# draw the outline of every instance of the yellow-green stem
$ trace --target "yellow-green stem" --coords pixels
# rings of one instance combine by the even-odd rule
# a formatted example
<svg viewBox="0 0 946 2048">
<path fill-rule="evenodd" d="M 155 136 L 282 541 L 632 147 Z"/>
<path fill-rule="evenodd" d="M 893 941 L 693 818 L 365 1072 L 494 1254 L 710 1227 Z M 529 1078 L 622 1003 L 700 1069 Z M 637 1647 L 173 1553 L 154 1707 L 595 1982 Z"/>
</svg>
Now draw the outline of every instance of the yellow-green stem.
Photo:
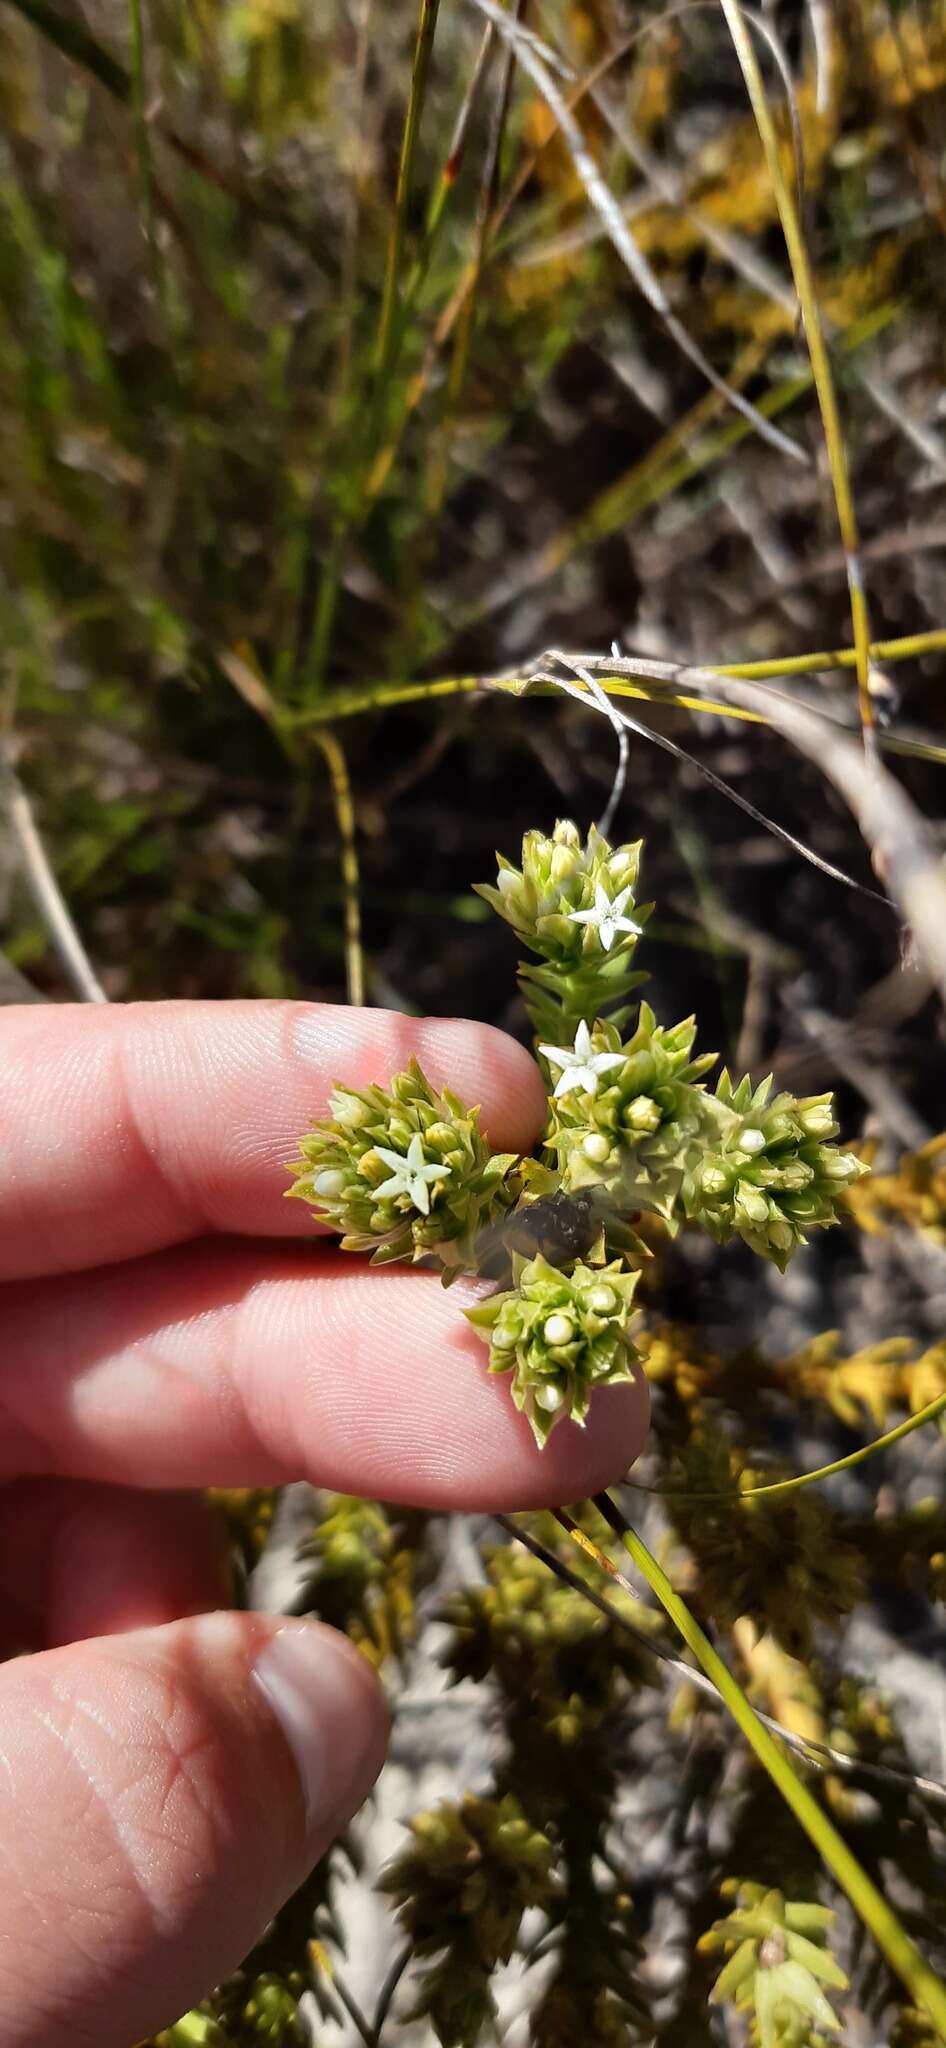
<svg viewBox="0 0 946 2048">
<path fill-rule="evenodd" d="M 409 703 L 483 692 L 516 694 L 522 693 L 522 678 L 487 678 L 477 675 L 438 678 L 428 682 L 368 684 L 358 689 L 333 693 L 330 703 L 283 716 L 288 726 L 316 724 Z M 763 661 L 715 664 L 719 676 L 750 680 L 778 679 L 788 676 L 856 666 L 857 652 L 851 647 Z M 895 662 L 946 649 L 946 627 L 892 640 L 872 643 L 869 652 L 876 659 Z M 762 724 L 761 714 L 668 689 L 661 684 L 658 699 L 663 703 Z M 623 679 L 602 678 L 602 686 L 609 694 L 648 700 L 659 693 Z"/>
<path fill-rule="evenodd" d="M 329 771 L 339 842 L 339 854 L 343 888 L 345 957 L 348 1000 L 351 1005 L 361 1007 L 365 1001 L 364 962 L 361 935 L 360 881 L 354 805 L 344 752 L 334 734 L 328 731 L 320 731 L 313 736 L 324 757 Z"/>
<path fill-rule="evenodd" d="M 351 504 L 336 514 L 318 587 L 312 644 L 305 671 L 304 693 L 311 707 L 322 691 L 344 566 L 348 537 L 362 518 L 368 491 L 368 482 L 386 402 L 388 379 L 397 354 L 401 329 L 400 276 L 422 112 L 426 95 L 439 0 L 421 0 L 409 98 L 399 161 L 393 218 L 388 245 L 381 308 L 373 355 L 373 387 L 364 444 L 364 472 Z"/>
<path fill-rule="evenodd" d="M 946 1393 L 943 1393 L 912 1415 L 877 1438 L 835 1461 L 816 1469 L 781 1480 L 728 1492 L 698 1492 L 650 1487 L 633 1480 L 626 1482 L 637 1490 L 662 1498 L 684 1501 L 716 1502 L 737 1506 L 761 1498 L 778 1498 L 829 1478 L 837 1473 L 853 1468 L 937 1418 L 946 1410 Z"/>
<path fill-rule="evenodd" d="M 397 348 L 400 274 L 421 118 L 426 95 L 434 37 L 440 0 L 422 0 L 415 48 L 410 93 L 399 162 L 394 215 L 388 249 L 381 310 L 375 348 L 375 405 L 383 400 L 385 383 Z"/>
<path fill-rule="evenodd" d="M 802 315 L 822 421 L 848 580 L 861 720 L 865 738 L 873 734 L 874 720 L 870 686 L 869 618 L 860 567 L 858 528 L 832 372 L 805 241 L 795 199 L 783 171 L 779 143 L 762 76 L 740 0 L 721 0 L 746 84 L 776 201 Z"/>
</svg>

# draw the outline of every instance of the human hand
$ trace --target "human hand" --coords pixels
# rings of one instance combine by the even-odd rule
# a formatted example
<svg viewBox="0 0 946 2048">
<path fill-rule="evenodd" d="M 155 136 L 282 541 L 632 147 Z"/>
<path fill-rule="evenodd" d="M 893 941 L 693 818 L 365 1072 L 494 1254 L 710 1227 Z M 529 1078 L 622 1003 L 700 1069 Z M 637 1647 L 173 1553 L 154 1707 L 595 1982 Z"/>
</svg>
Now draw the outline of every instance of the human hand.
<svg viewBox="0 0 946 2048">
<path fill-rule="evenodd" d="M 641 1446 L 648 1408 L 643 1385 L 599 1394 L 586 1431 L 563 1425 L 541 1457 L 463 1314 L 471 1286 L 443 1290 L 436 1275 L 360 1265 L 315 1237 L 310 1215 L 282 1198 L 297 1137 L 325 1110 L 332 1080 L 385 1083 L 415 1053 L 432 1080 L 481 1105 L 494 1146 L 529 1149 L 544 1119 L 544 1091 L 536 1068 L 518 1045 L 487 1026 L 288 1003 L 173 1004 L 9 1010 L 0 1019 L 0 1650 L 30 1650 L 0 1666 L 0 2048 L 121 2048 L 170 2021 L 239 1963 L 271 1917 L 365 1797 L 383 1761 L 386 1716 L 374 1674 L 344 1639 L 316 1623 L 226 1611 L 227 1579 L 214 1521 L 194 1488 L 310 1482 L 434 1509 L 525 1508 L 583 1497 L 623 1473 Z"/>
</svg>

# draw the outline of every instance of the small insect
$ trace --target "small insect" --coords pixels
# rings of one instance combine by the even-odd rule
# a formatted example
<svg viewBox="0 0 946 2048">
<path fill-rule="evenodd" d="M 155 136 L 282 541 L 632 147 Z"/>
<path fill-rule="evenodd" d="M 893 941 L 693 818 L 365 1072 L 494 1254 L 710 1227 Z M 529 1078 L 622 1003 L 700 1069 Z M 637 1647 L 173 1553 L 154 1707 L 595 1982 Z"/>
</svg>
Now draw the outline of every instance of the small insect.
<svg viewBox="0 0 946 2048">
<path fill-rule="evenodd" d="M 478 1238 L 479 1273 L 485 1277 L 501 1279 L 509 1273 L 513 1252 L 530 1259 L 540 1254 L 553 1266 L 559 1267 L 586 1256 L 600 1235 L 602 1218 L 594 1190 L 586 1190 L 574 1193 L 559 1190 L 522 1204 L 500 1222 L 487 1227 Z"/>
</svg>

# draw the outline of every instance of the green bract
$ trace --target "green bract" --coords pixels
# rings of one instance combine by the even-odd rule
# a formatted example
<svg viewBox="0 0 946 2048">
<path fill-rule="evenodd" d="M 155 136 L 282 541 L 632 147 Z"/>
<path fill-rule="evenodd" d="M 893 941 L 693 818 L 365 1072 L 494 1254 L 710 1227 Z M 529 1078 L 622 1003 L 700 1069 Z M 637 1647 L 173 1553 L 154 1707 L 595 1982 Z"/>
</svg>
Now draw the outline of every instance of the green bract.
<svg viewBox="0 0 946 2048">
<path fill-rule="evenodd" d="M 545 967 L 520 964 L 520 984 L 537 1037 L 574 1037 L 576 1027 L 623 1000 L 645 976 L 633 970 L 633 955 L 652 907 L 635 904 L 635 893 L 642 845 L 640 841 L 614 848 L 592 827 L 585 842 L 571 821 L 558 821 L 551 837 L 534 830 L 523 838 L 521 870 L 498 855 L 498 885 L 477 885 L 477 890 L 512 927 L 522 943 L 548 963 Z"/>
<path fill-rule="evenodd" d="M 527 1415 L 538 1443 L 543 1444 L 556 1423 L 567 1417 L 584 1424 L 594 1387 L 632 1380 L 637 1355 L 626 1328 L 639 1275 L 624 1269 L 620 1260 L 598 1268 L 576 1262 L 570 1274 L 558 1270 L 540 1256 L 529 1262 L 513 1258 L 513 1288 L 466 1312 L 474 1326 L 490 1331 L 490 1371 L 513 1373 L 513 1398 L 517 1407 Z"/>
<path fill-rule="evenodd" d="M 506 1212 L 516 1197 L 508 1178 L 518 1155 L 493 1153 L 479 1128 L 478 1109 L 468 1110 L 449 1089 L 436 1094 L 415 1060 L 385 1088 L 374 1085 L 360 1091 L 337 1085 L 331 1097 L 332 1115 L 300 1141 L 301 1158 L 291 1165 L 296 1178 L 288 1194 L 308 1202 L 328 1225 L 342 1234 L 342 1249 L 371 1252 L 375 1263 L 437 1257 L 446 1279 L 476 1268 L 476 1237 L 481 1228 Z"/>
<path fill-rule="evenodd" d="M 670 1029 L 659 1026 L 650 1006 L 642 1003 L 636 1032 L 625 1041 L 614 1024 L 599 1020 L 591 1030 L 592 1066 L 610 1056 L 613 1063 L 595 1079 L 593 1093 L 585 1086 L 571 1087 L 569 1069 L 562 1070 L 553 1097 L 545 1143 L 555 1153 L 563 1185 L 572 1191 L 599 1185 L 608 1190 L 624 1210 L 651 1210 L 671 1221 L 678 1202 L 689 1152 L 703 1125 L 703 1090 L 698 1079 L 716 1060 L 712 1054 L 690 1059 L 697 1025 L 692 1017 Z"/>
<path fill-rule="evenodd" d="M 709 1995 L 714 2002 L 731 2002 L 737 2011 L 752 2013 L 754 2048 L 816 2048 L 828 2035 L 838 2032 L 840 2024 L 824 1989 L 845 1990 L 849 1981 L 825 1942 L 835 1914 L 817 1905 L 786 1902 L 781 1892 L 752 1883 L 728 1884 L 723 1889 L 736 1895 L 737 1906 L 726 1918 L 715 1923 L 697 1944 L 704 1953 L 722 1952 L 729 1956 Z"/>
<path fill-rule="evenodd" d="M 748 1076 L 735 1085 L 724 1070 L 714 1095 L 704 1097 L 706 1120 L 699 1145 L 693 1146 L 683 1187 L 685 1215 L 701 1224 L 721 1243 L 739 1234 L 750 1247 L 783 1268 L 810 1231 L 838 1221 L 838 1196 L 868 1170 L 860 1160 L 829 1142 L 838 1134 L 830 1095 L 797 1098 L 786 1092 L 771 1097 L 771 1077 L 754 1089 Z"/>
</svg>

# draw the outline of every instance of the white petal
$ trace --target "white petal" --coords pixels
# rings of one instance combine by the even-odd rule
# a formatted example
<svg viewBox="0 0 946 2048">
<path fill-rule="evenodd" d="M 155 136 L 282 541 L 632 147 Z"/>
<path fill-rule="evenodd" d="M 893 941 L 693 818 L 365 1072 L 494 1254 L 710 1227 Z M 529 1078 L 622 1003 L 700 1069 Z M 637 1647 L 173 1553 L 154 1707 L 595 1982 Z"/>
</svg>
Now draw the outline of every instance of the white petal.
<svg viewBox="0 0 946 2048">
<path fill-rule="evenodd" d="M 550 1045 L 541 1044 L 538 1049 L 548 1060 L 563 1070 L 574 1064 L 575 1057 L 572 1051 L 555 1047 Z"/>
<path fill-rule="evenodd" d="M 560 1097 L 580 1085 L 580 1076 L 581 1070 L 571 1070 L 566 1068 L 560 1075 L 553 1091 L 553 1099 Z"/>
<path fill-rule="evenodd" d="M 393 1198 L 408 1191 L 403 1175 L 395 1174 L 371 1191 L 375 1200 Z"/>
<path fill-rule="evenodd" d="M 589 1027 L 583 1019 L 579 1024 L 575 1037 L 574 1050 L 582 1059 L 586 1058 L 591 1049 L 591 1036 Z"/>
<path fill-rule="evenodd" d="M 411 1181 L 409 1189 L 410 1198 L 421 1213 L 426 1216 L 430 1214 L 430 1198 L 426 1181 L 420 1178 L 416 1178 Z"/>
<path fill-rule="evenodd" d="M 417 1180 L 432 1184 L 437 1181 L 448 1178 L 453 1169 L 437 1164 L 427 1164 L 416 1169 L 412 1177 Z"/>
<path fill-rule="evenodd" d="M 625 1055 L 622 1053 L 611 1053 L 603 1052 L 592 1056 L 588 1063 L 589 1071 L 595 1074 L 602 1074 L 616 1067 L 624 1065 Z"/>
<path fill-rule="evenodd" d="M 404 1156 L 391 1149 L 375 1145 L 374 1150 L 378 1158 L 396 1173 L 403 1171 L 407 1162 Z"/>
</svg>

